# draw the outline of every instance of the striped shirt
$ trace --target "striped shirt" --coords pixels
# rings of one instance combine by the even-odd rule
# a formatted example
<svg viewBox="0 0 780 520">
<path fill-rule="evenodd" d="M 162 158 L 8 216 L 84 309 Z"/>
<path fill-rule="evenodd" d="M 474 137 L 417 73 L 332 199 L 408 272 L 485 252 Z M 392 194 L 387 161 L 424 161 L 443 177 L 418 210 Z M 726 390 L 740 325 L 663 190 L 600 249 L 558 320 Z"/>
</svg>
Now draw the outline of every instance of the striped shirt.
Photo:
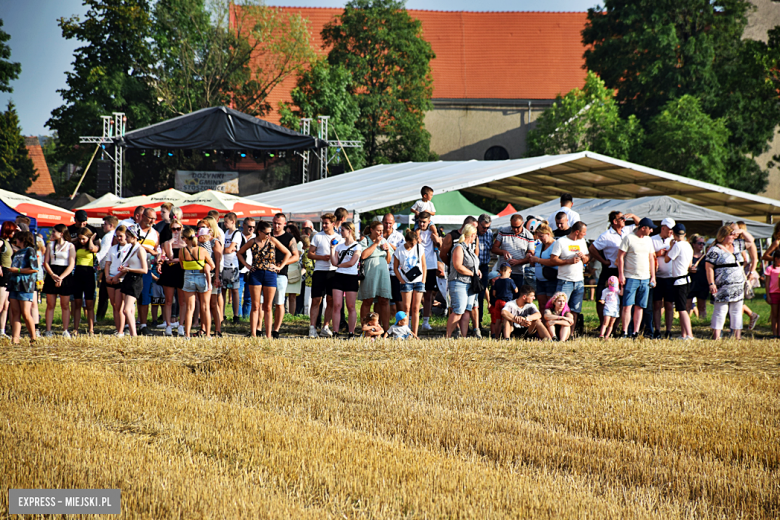
<svg viewBox="0 0 780 520">
<path fill-rule="evenodd" d="M 505 227 L 499 229 L 495 240 L 503 250 L 508 252 L 513 260 L 521 260 L 525 258 L 528 251 L 534 249 L 533 246 L 534 239 L 531 233 L 527 229 L 523 228 L 520 233 L 515 233 L 511 227 Z M 512 265 L 512 274 L 523 274 L 524 270 L 524 265 Z"/>
</svg>

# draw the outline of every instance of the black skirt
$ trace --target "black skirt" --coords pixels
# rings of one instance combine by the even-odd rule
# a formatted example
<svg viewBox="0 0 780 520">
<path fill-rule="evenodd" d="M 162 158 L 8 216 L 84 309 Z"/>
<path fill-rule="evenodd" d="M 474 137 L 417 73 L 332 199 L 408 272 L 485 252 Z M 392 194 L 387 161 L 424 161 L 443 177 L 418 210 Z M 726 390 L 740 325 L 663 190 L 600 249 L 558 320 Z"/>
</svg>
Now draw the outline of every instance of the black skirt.
<svg viewBox="0 0 780 520">
<path fill-rule="evenodd" d="M 55 282 L 48 273 L 46 273 L 42 293 L 47 294 L 65 296 L 69 296 L 73 294 L 73 275 L 72 273 L 63 279 L 61 284 L 58 288 Z M 67 268 L 67 266 L 51 265 L 51 270 L 58 276 L 62 274 Z"/>
<path fill-rule="evenodd" d="M 134 297 L 136 300 L 140 299 L 143 289 L 143 275 L 136 273 L 127 273 L 124 278 L 121 284 L 121 293 Z"/>
<path fill-rule="evenodd" d="M 165 261 L 162 265 L 161 274 L 157 284 L 166 287 L 173 287 L 178 289 L 182 289 L 184 285 L 184 271 L 181 267 L 180 263 L 169 264 Z M 179 249 L 173 249 L 175 258 L 180 258 Z"/>
</svg>

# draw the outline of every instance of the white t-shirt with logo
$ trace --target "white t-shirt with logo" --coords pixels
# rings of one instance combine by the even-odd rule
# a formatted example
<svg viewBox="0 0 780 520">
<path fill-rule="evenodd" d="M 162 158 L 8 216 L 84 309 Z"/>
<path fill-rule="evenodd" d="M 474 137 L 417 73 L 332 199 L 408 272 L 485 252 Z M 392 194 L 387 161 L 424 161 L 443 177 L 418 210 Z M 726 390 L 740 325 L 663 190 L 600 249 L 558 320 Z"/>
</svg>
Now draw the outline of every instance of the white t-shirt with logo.
<svg viewBox="0 0 780 520">
<path fill-rule="evenodd" d="M 240 230 L 237 229 L 232 232 L 228 232 L 225 236 L 225 241 L 224 245 L 225 249 L 231 246 L 234 239 L 236 242 L 236 250 L 232 253 L 223 254 L 223 262 L 225 268 L 238 268 L 239 264 L 237 252 L 243 244 L 242 235 Z"/>
<path fill-rule="evenodd" d="M 340 245 L 344 240 L 341 235 L 335 233 L 331 235 L 326 234 L 323 230 L 314 235 L 311 241 L 311 246 L 315 247 L 315 255 L 321 255 L 330 256 L 332 239 L 336 239 Z M 335 271 L 336 269 L 329 260 L 315 260 L 315 271 Z"/>
<path fill-rule="evenodd" d="M 422 282 L 422 274 L 423 268 L 422 263 L 423 247 L 417 244 L 410 250 L 407 250 L 404 244 L 393 252 L 393 257 L 398 259 L 399 263 L 400 276 L 407 283 L 413 283 Z M 405 273 L 412 269 L 415 265 L 420 269 L 421 273 L 419 276 L 412 280 L 407 279 L 404 273 Z"/>
<path fill-rule="evenodd" d="M 671 277 L 676 278 L 689 274 L 688 270 L 692 262 L 693 256 L 693 250 L 691 245 L 686 241 L 681 241 L 674 244 L 668 254 L 669 258 L 673 259 L 667 264 L 671 266 Z M 674 285 L 683 285 L 690 282 L 688 278 L 680 278 L 674 281 Z M 665 259 L 661 259 L 659 263 L 666 263 Z"/>
<path fill-rule="evenodd" d="M 552 247 L 551 256 L 555 255 L 562 260 L 568 260 L 574 258 L 579 253 L 587 255 L 587 242 L 583 239 L 571 240 L 567 235 L 556 240 Z M 584 280 L 584 270 L 583 263 L 580 261 L 573 264 L 566 264 L 558 266 L 558 280 L 576 282 Z"/>
<path fill-rule="evenodd" d="M 341 257 L 341 263 L 347 263 L 356 255 L 360 255 L 362 248 L 359 242 L 355 242 L 349 246 L 345 245 L 343 242 L 335 247 L 337 260 Z M 356 261 L 351 267 L 340 267 L 336 268 L 336 272 L 339 273 L 351 275 L 358 275 L 358 267 L 359 261 Z"/>
<path fill-rule="evenodd" d="M 122 264 L 122 262 L 128 254 L 131 248 L 130 244 L 125 244 L 123 247 L 118 244 L 111 247 L 110 251 L 107 256 L 106 262 L 110 262 L 109 271 L 109 277 L 116 277 L 119 273 L 119 268 Z"/>
<path fill-rule="evenodd" d="M 653 246 L 655 253 L 663 249 L 669 249 L 672 238 L 671 234 L 668 238 L 662 239 L 658 234 L 651 237 Z M 659 278 L 668 278 L 672 276 L 671 269 L 672 271 L 672 264 L 666 262 L 661 258 L 659 256 L 658 263 L 657 274 L 655 275 Z"/>
<path fill-rule="evenodd" d="M 639 237 L 634 233 L 630 233 L 624 237 L 621 243 L 620 250 L 625 252 L 623 273 L 626 278 L 641 280 L 646 280 L 651 278 L 650 267 L 650 255 L 654 253 L 653 242 L 649 236 Z"/>
</svg>

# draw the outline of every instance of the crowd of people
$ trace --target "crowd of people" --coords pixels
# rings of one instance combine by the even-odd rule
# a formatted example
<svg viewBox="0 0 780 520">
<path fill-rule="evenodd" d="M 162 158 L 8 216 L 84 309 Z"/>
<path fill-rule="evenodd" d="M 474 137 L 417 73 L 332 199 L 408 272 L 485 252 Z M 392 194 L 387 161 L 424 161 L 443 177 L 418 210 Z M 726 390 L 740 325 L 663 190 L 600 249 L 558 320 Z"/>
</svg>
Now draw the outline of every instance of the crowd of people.
<svg viewBox="0 0 780 520">
<path fill-rule="evenodd" d="M 51 336 L 57 301 L 61 310 L 63 337 L 79 334 L 83 314 L 86 332 L 91 335 L 111 304 L 116 336 L 149 334 L 157 327 L 167 336 L 221 337 L 227 303 L 231 304 L 234 323 L 249 320 L 249 336 L 278 337 L 286 313 L 309 315 L 309 337 L 353 336 L 411 338 L 432 330 L 430 322 L 433 306 L 447 309 L 446 337 L 483 337 L 482 323 L 486 310 L 491 323 L 489 334 L 495 338 L 532 338 L 565 341 L 574 335 L 580 324 L 588 277 L 595 283 L 600 337 L 624 336 L 672 337 L 674 311 L 679 315 L 680 339 L 694 339 L 690 315 L 706 318 L 708 298 L 714 302 L 711 324 L 714 339 L 720 338 L 727 316 L 735 338 L 740 338 L 745 313 L 752 330 L 759 317 L 745 303 L 759 282 L 759 260 L 755 241 L 742 222 L 722 225 L 710 245 L 700 234 L 689 238 L 684 225 L 666 217 L 658 230 L 651 219 L 612 211 L 608 228 L 593 239 L 574 208 L 571 195 L 563 194 L 560 209 L 547 218 L 514 214 L 508 227 L 494 230 L 490 214 L 466 218 L 460 228 L 444 234 L 430 221 L 435 214 L 431 187 L 422 187 L 420 200 L 412 206 L 415 224 L 400 232 L 390 212 L 358 231 L 343 207 L 321 216 L 319 232 L 309 220 L 300 228 L 279 212 L 270 222 L 228 214 L 211 213 L 193 226 L 184 226 L 181 209 L 166 203 L 158 210 L 139 206 L 128 220 L 105 216 L 100 230 L 89 227 L 86 212 L 77 211 L 74 226 L 54 225 L 46 239 L 30 232 L 26 216 L 1 225 L 0 329 L 5 336 L 6 320 L 10 321 L 12 342 L 19 343 L 23 322 L 34 342 L 38 333 L 38 301 L 45 299 L 44 335 Z M 780 224 L 771 247 L 764 254 L 767 296 L 772 309 L 772 334 L 780 338 Z"/>
</svg>

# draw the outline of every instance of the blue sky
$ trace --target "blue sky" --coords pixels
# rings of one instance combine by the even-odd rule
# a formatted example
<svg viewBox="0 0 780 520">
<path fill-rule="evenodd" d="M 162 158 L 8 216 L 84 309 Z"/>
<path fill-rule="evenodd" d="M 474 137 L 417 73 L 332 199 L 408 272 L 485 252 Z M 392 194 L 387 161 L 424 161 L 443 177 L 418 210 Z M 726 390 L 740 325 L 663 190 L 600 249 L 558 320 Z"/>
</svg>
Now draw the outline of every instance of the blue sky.
<svg viewBox="0 0 780 520">
<path fill-rule="evenodd" d="M 65 73 L 70 70 L 74 52 L 80 42 L 64 40 L 56 21 L 60 18 L 75 15 L 83 15 L 86 11 L 81 0 L 0 0 L 0 18 L 4 23 L 3 30 L 10 34 L 11 60 L 23 64 L 20 78 L 12 83 L 13 94 L 0 93 L 0 109 L 4 110 L 9 99 L 13 99 L 20 117 L 24 135 L 47 135 L 51 132 L 44 126 L 52 110 L 62 104 L 62 99 L 56 90 L 66 88 Z M 584 11 L 600 2 L 593 0 L 482 0 L 476 8 L 474 0 L 407 0 L 408 9 L 491 11 Z M 345 0 L 299 0 L 271 1 L 266 4 L 279 6 L 328 7 L 343 7 Z"/>
</svg>

